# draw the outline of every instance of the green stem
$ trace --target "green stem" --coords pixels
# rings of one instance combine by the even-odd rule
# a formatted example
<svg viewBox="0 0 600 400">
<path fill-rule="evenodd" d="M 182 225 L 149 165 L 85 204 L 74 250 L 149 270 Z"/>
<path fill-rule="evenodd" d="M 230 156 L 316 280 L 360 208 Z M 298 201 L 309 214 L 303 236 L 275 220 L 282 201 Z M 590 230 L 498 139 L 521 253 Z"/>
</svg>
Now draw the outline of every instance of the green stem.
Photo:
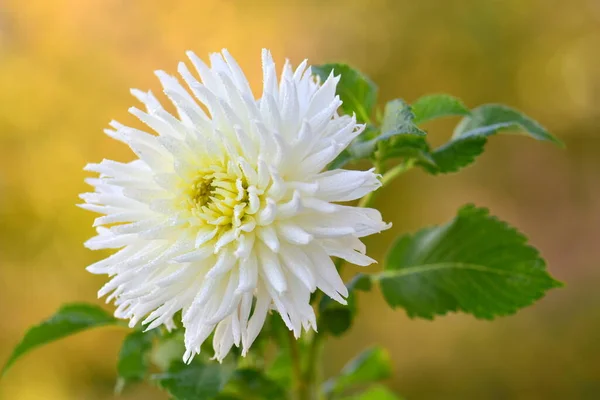
<svg viewBox="0 0 600 400">
<path fill-rule="evenodd" d="M 382 177 L 381 181 L 383 186 L 390 182 L 398 176 L 414 167 L 415 163 L 415 159 L 410 159 L 397 165 L 392 168 L 385 173 Z"/>
<path fill-rule="evenodd" d="M 294 392 L 293 390 L 295 400 L 303 400 L 309 398 L 308 392 L 309 388 L 308 388 L 302 372 L 301 359 L 300 353 L 298 347 L 298 343 L 292 331 L 287 331 L 290 333 L 288 334 L 290 345 L 290 354 L 292 362 L 293 383 L 294 387 Z"/>
<path fill-rule="evenodd" d="M 304 375 L 304 381 L 306 382 L 307 390 L 306 396 L 300 400 L 319 400 L 321 396 L 320 397 L 321 364 L 321 356 L 323 348 L 324 333 L 315 333 L 309 347 L 307 364 L 307 368 Z"/>
<path fill-rule="evenodd" d="M 323 349 L 325 334 L 316 332 L 313 336 L 310 342 L 304 372 L 302 368 L 301 357 L 296 340 L 290 331 L 290 351 L 292 359 L 295 384 L 295 399 L 300 400 L 319 400 L 321 397 L 320 388 L 322 371 L 321 370 L 321 358 Z M 395 166 L 383 174 L 381 181 L 384 186 L 403 173 L 411 169 L 414 166 L 415 160 L 408 160 Z M 357 203 L 359 207 L 370 207 L 375 201 L 375 192 L 371 192 Z M 374 163 L 377 173 L 381 173 L 382 165 L 379 159 L 375 159 Z M 335 264 L 340 274 L 344 263 L 342 259 L 337 259 Z M 315 299 L 315 304 L 319 303 L 318 295 Z"/>
</svg>

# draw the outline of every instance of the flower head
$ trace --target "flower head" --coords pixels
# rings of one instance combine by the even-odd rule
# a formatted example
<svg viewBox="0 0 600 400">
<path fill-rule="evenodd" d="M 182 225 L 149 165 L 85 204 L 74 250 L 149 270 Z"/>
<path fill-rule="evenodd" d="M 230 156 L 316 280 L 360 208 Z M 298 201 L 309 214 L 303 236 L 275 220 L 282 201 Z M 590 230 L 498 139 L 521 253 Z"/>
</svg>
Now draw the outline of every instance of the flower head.
<svg viewBox="0 0 600 400">
<path fill-rule="evenodd" d="M 317 288 L 342 304 L 348 292 L 330 257 L 339 257 L 360 266 L 372 263 L 359 239 L 387 228 L 378 211 L 337 204 L 359 198 L 381 186 L 374 171 L 322 170 L 365 128 L 352 117 L 336 113 L 342 102 L 335 93 L 339 77 L 331 76 L 322 84 L 313 78 L 305 60 L 295 71 L 287 61 L 279 82 L 270 52 L 262 50 L 263 92 L 258 100 L 253 96 L 249 83 L 235 60 L 225 51 L 210 56 L 210 68 L 190 51 L 189 57 L 201 81 L 181 62 L 177 68 L 187 87 L 162 71 L 156 72 L 166 95 L 177 109 L 177 117 L 165 110 L 151 92 L 131 91 L 145 105 L 146 111 L 130 109 L 155 135 L 114 122 L 106 134 L 127 144 L 139 158 L 127 164 L 109 160 L 87 165 L 86 170 L 101 174 L 87 180 L 96 190 L 81 195 L 83 208 L 103 214 L 95 220 L 98 235 L 85 242 L 89 249 L 119 249 L 116 253 L 86 268 L 92 273 L 109 275 L 111 279 L 98 293 L 118 305 L 114 316 L 129 319 L 132 327 L 141 321 L 149 330 L 163 325 L 171 329 L 175 312 L 182 311 L 186 350 L 184 361 L 189 362 L 212 331 L 215 357 L 221 361 L 234 344 L 245 354 L 260 331 L 270 309 L 276 310 L 297 338 L 303 330 L 316 329 L 315 315 L 308 299 Z"/>
</svg>

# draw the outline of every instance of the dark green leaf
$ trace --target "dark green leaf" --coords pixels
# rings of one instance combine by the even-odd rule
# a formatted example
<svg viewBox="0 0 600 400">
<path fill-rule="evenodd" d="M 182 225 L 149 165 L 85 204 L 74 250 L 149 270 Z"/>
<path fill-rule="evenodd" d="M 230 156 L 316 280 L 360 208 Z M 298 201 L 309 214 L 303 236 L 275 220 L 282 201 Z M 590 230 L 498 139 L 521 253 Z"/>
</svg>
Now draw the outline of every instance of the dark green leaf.
<svg viewBox="0 0 600 400">
<path fill-rule="evenodd" d="M 496 104 L 487 104 L 478 107 L 472 110 L 471 116 L 464 118 L 456 128 L 453 137 L 455 139 L 462 137 L 475 136 L 488 136 L 502 130 L 517 129 L 538 140 L 550 141 L 563 147 L 563 143 L 552 135 L 542 126 L 537 122 L 519 111 L 504 105 Z"/>
<path fill-rule="evenodd" d="M 387 103 L 385 109 L 381 130 L 377 130 L 371 127 L 371 131 L 363 134 L 352 143 L 347 150 L 351 158 L 355 160 L 371 157 L 378 147 L 380 152 L 379 159 L 389 158 L 394 150 L 388 150 L 388 148 L 395 149 L 397 154 L 402 144 L 407 144 L 411 149 L 411 155 L 422 154 L 426 157 L 421 148 L 429 148 L 423 136 L 427 135 L 413 123 L 414 116 L 409 105 L 400 99 L 396 99 Z M 414 149 L 419 148 L 416 153 Z"/>
<path fill-rule="evenodd" d="M 405 160 L 412 159 L 416 160 L 418 164 L 430 169 L 437 170 L 437 166 L 431 154 L 429 145 L 423 136 L 406 134 L 396 136 L 390 139 L 388 142 L 381 146 L 378 155 L 380 160 L 383 161 L 394 158 L 400 158 Z"/>
<path fill-rule="evenodd" d="M 343 103 L 342 110 L 347 114 L 351 115 L 356 112 L 357 121 L 364 122 L 368 122 L 377 98 L 377 86 L 367 77 L 357 70 L 345 64 L 324 64 L 326 65 L 312 66 L 312 72 L 319 77 L 323 83 L 332 72 L 337 76 L 342 75 L 337 87 L 337 93 Z"/>
<path fill-rule="evenodd" d="M 329 393 L 341 393 L 355 386 L 367 384 L 389 378 L 392 374 L 391 360 L 389 354 L 385 349 L 378 347 L 374 347 L 364 351 L 344 366 L 339 375 L 331 379 L 325 383 L 325 391 Z"/>
<path fill-rule="evenodd" d="M 121 348 L 118 360 L 117 367 L 118 374 L 123 383 L 139 381 L 145 378 L 148 371 L 148 364 L 149 352 L 152 348 L 153 340 L 156 334 L 155 330 L 147 332 L 139 331 L 135 331 L 129 334 L 125 339 Z"/>
<path fill-rule="evenodd" d="M 216 362 L 201 363 L 200 361 L 194 361 L 189 366 L 179 361 L 172 364 L 168 371 L 165 373 L 154 375 L 153 379 L 160 387 L 164 389 L 172 396 L 174 400 L 200 400 L 211 399 L 220 393 L 231 377 L 233 373 L 234 369 L 233 365 L 226 363 L 220 364 Z"/>
<path fill-rule="evenodd" d="M 272 400 L 286 400 L 286 390 L 275 381 L 270 379 L 260 370 L 248 368 L 236 370 L 229 382 L 224 389 L 226 393 L 233 395 L 245 400 L 261 400 L 265 399 Z"/>
<path fill-rule="evenodd" d="M 384 386 L 380 385 L 376 385 L 359 394 L 347 397 L 343 397 L 342 400 L 402 400 L 402 398 L 398 396 Z"/>
<path fill-rule="evenodd" d="M 421 97 L 412 105 L 412 110 L 415 116 L 414 121 L 415 124 L 420 124 L 435 119 L 446 116 L 461 115 L 465 116 L 470 114 L 469 109 L 463 104 L 461 100 L 452 96 L 445 94 L 434 94 Z"/>
<path fill-rule="evenodd" d="M 536 249 L 528 245 L 525 237 L 511 226 L 489 215 L 488 210 L 468 205 L 459 210 L 457 217 L 446 225 L 424 229 L 413 235 L 402 236 L 393 245 L 386 259 L 385 271 L 379 276 L 382 291 L 387 302 L 393 307 L 403 307 L 409 316 L 429 319 L 453 311 L 461 311 L 472 314 L 478 318 L 491 319 L 497 316 L 511 314 L 541 298 L 547 290 L 561 285 L 548 274 L 543 260 Z"/>
<path fill-rule="evenodd" d="M 33 327 L 27 332 L 22 340 L 16 347 L 3 368 L 2 374 L 4 374 L 15 361 L 29 351 L 37 347 L 90 328 L 108 325 L 113 325 L 119 323 L 115 318 L 98 306 L 87 304 L 81 304 L 77 303 L 63 306 L 50 318 L 38 325 Z"/>
<path fill-rule="evenodd" d="M 319 318 L 318 325 L 321 331 L 330 333 L 338 337 L 350 328 L 357 310 L 357 306 L 356 291 L 370 291 L 372 284 L 369 275 L 357 274 L 347 285 L 349 295 L 347 300 L 348 304 L 343 305 L 326 296 L 321 299 L 319 306 Z"/>
<path fill-rule="evenodd" d="M 437 149 L 430 154 L 432 163 L 420 163 L 428 172 L 435 173 L 448 173 L 455 172 L 464 167 L 474 162 L 475 158 L 483 152 L 487 139 L 485 136 L 469 136 L 448 142 Z"/>
</svg>

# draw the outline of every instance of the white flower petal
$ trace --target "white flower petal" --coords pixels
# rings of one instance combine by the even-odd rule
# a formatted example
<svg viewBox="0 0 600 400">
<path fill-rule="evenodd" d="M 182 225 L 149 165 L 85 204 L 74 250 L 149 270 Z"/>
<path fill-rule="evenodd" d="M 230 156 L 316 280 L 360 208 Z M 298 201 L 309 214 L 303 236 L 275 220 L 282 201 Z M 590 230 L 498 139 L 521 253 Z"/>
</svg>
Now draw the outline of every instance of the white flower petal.
<svg viewBox="0 0 600 400">
<path fill-rule="evenodd" d="M 264 325 L 269 310 L 276 310 L 296 337 L 304 330 L 318 328 L 309 297 L 317 289 L 343 304 L 348 293 L 330 257 L 340 257 L 358 265 L 373 263 L 359 238 L 388 228 L 378 211 L 334 204 L 362 197 L 381 186 L 374 171 L 323 170 L 364 128 L 354 117 L 337 114 L 342 101 L 335 94 L 339 77 L 330 76 L 322 85 L 313 78 L 305 60 L 295 71 L 287 61 L 278 80 L 274 62 L 268 50 L 262 51 L 263 89 L 260 99 L 254 99 L 248 80 L 228 51 L 210 55 L 210 67 L 191 52 L 187 53 L 196 70 L 193 74 L 183 62 L 176 67 L 187 87 L 175 77 L 161 71 L 156 72 L 168 99 L 173 103 L 178 115 L 172 115 L 151 92 L 131 91 L 145 106 L 145 112 L 133 107 L 129 110 L 148 127 L 148 133 L 112 121 L 106 134 L 127 144 L 138 158 L 128 164 L 107 160 L 85 166 L 100 176 L 86 179 L 95 191 L 81 195 L 83 208 L 103 215 L 94 220 L 98 235 L 85 242 L 88 249 L 119 249 L 112 255 L 87 267 L 91 273 L 110 275 L 110 279 L 97 293 L 116 303 L 115 317 L 128 319 L 131 327 L 141 322 L 150 330 L 162 325 L 171 330 L 175 326 L 174 315 L 181 310 L 185 332 L 183 362 L 190 362 L 213 331 L 214 359 L 223 360 L 233 346 L 241 346 L 245 356 Z"/>
</svg>

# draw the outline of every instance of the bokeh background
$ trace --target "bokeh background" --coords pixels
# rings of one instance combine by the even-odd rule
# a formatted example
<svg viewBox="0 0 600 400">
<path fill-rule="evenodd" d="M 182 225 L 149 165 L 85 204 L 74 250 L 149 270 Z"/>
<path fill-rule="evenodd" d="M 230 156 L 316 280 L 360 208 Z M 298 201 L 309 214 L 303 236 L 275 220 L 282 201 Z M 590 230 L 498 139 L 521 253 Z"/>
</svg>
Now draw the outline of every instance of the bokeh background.
<svg viewBox="0 0 600 400">
<path fill-rule="evenodd" d="M 65 301 L 97 301 L 95 294 L 105 278 L 89 275 L 83 268 L 104 255 L 85 250 L 81 243 L 92 234 L 93 215 L 75 207 L 78 193 L 85 192 L 83 165 L 104 158 L 130 160 L 129 150 L 101 133 L 111 119 L 134 124 L 126 109 L 136 103 L 127 91 L 131 86 L 161 92 L 152 71 L 159 68 L 174 73 L 187 48 L 202 56 L 227 46 L 256 86 L 260 84 L 260 48 L 269 47 L 280 64 L 287 56 L 296 64 L 306 57 L 313 63 L 340 61 L 355 65 L 380 85 L 380 104 L 399 96 L 410 101 L 430 92 L 447 92 L 462 98 L 470 107 L 487 102 L 503 102 L 522 109 L 567 143 L 567 151 L 523 137 L 507 136 L 491 138 L 487 152 L 461 174 L 433 177 L 415 170 L 401 178 L 379 198 L 379 205 L 394 229 L 367 243 L 377 259 L 395 235 L 449 220 L 459 206 L 467 202 L 490 207 L 495 214 L 524 230 L 546 258 L 551 272 L 567 285 L 517 315 L 488 322 L 456 314 L 432 321 L 409 320 L 401 310 L 390 311 L 377 292 L 360 298 L 360 315 L 350 336 L 329 342 L 324 366 L 327 374 L 334 374 L 354 353 L 371 344 L 384 343 L 393 355 L 395 375 L 390 384 L 409 399 L 600 399 L 600 137 L 600 2 L 596 0 L 472 0 L 258 1 L 0 0 L 0 364 L 28 327 L 54 312 Z M 19 362 L 0 383 L 0 398 L 22 400 L 113 399 L 116 355 L 125 332 L 121 328 L 102 328 L 36 350 Z M 121 399 L 167 399 L 165 394 L 144 385 L 127 390 Z M 431 140 L 438 144 L 448 138 L 454 120 L 428 125 Z"/>
</svg>

